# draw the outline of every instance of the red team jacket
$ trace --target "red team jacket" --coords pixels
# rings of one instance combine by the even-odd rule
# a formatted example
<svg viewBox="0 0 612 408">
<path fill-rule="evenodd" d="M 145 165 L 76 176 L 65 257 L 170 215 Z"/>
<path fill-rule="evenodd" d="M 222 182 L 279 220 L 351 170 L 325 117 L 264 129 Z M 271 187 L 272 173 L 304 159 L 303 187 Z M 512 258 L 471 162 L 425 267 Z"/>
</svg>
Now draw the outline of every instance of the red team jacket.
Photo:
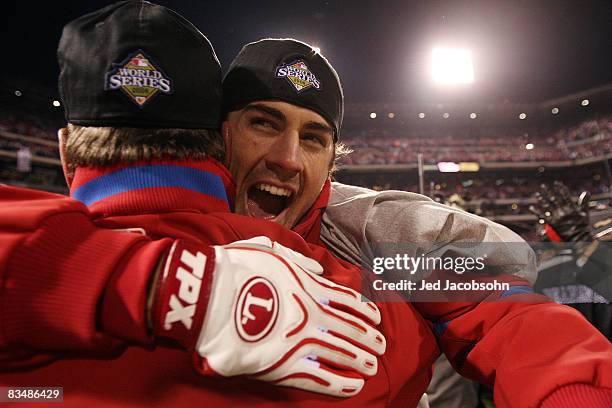
<svg viewBox="0 0 612 408">
<path fill-rule="evenodd" d="M 190 355 L 182 351 L 154 345 L 144 327 L 145 289 L 156 262 L 169 247 L 174 237 L 216 246 L 263 234 L 322 263 L 326 278 L 361 291 L 361 273 L 359 268 L 330 256 L 322 246 L 306 244 L 299 236 L 275 224 L 228 213 L 233 186 L 227 170 L 213 161 L 123 165 L 108 170 L 78 168 L 70 194 L 78 200 L 43 192 L 5 186 L 0 187 L 0 369 L 0 386 L 64 386 L 64 406 L 84 407 L 109 406 L 149 407 L 154 406 L 270 406 L 285 402 L 300 407 L 341 406 L 415 406 L 430 380 L 432 363 L 439 354 L 438 343 L 462 374 L 495 387 L 496 403 L 501 407 L 537 407 L 546 397 L 551 406 L 575 406 L 576 400 L 596 406 L 612 401 L 612 346 L 574 310 L 550 302 L 542 296 L 525 293 L 525 282 L 508 278 L 514 288 L 511 293 L 491 293 L 503 301 L 478 303 L 408 303 L 401 301 L 379 304 L 382 316 L 381 330 L 387 338 L 387 352 L 381 359 L 378 372 L 354 398 L 340 399 L 249 380 L 204 377 L 192 371 Z M 328 185 L 304 220 L 294 229 L 309 241 L 318 244 L 319 218 L 330 194 Z M 110 230 L 128 228 L 133 232 L 121 232 Z"/>
</svg>

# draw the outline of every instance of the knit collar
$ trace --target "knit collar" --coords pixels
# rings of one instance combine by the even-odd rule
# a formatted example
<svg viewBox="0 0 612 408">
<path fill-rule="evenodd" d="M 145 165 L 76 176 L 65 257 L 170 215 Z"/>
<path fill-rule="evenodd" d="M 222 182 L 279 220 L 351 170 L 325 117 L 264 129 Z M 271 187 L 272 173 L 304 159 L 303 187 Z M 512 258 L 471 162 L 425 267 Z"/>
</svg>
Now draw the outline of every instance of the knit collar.
<svg viewBox="0 0 612 408">
<path fill-rule="evenodd" d="M 94 217 L 149 213 L 158 213 L 167 211 L 186 210 L 204 213 L 213 212 L 229 212 L 233 206 L 235 186 L 230 174 L 226 168 L 214 159 L 204 160 L 159 160 L 118 165 L 111 167 L 77 167 L 71 187 L 70 195 L 88 206 Z"/>
<path fill-rule="evenodd" d="M 95 218 L 115 216 L 165 212 L 182 210 L 203 213 L 232 211 L 236 187 L 228 169 L 214 159 L 175 161 L 162 160 L 118 165 L 111 167 L 77 167 L 70 191 L 71 196 L 87 205 Z M 327 179 L 316 201 L 293 229 L 297 233 L 310 243 L 321 244 L 320 237 L 321 217 L 328 203 L 331 191 L 331 182 Z"/>
</svg>

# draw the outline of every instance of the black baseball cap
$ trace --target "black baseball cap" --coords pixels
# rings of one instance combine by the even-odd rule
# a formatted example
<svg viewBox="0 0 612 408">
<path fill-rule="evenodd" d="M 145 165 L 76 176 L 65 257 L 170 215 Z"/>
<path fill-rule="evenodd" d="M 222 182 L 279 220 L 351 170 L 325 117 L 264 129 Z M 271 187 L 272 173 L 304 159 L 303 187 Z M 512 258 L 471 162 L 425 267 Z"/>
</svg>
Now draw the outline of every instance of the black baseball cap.
<svg viewBox="0 0 612 408">
<path fill-rule="evenodd" d="M 67 121 L 73 124 L 84 126 L 187 128 L 217 129 L 219 125 L 222 88 L 220 64 L 208 39 L 194 26 L 184 18 L 170 9 L 144 1 L 122 1 L 78 18 L 64 26 L 58 49 L 58 60 L 60 68 L 59 87 Z"/>
<path fill-rule="evenodd" d="M 313 110 L 326 119 L 334 129 L 334 140 L 337 140 L 343 117 L 343 91 L 338 75 L 327 59 L 309 45 L 294 39 L 265 39 L 245 45 L 232 62 L 223 80 L 223 112 L 224 116 L 230 112 L 241 108 L 254 101 L 270 99 L 283 101 Z"/>
</svg>

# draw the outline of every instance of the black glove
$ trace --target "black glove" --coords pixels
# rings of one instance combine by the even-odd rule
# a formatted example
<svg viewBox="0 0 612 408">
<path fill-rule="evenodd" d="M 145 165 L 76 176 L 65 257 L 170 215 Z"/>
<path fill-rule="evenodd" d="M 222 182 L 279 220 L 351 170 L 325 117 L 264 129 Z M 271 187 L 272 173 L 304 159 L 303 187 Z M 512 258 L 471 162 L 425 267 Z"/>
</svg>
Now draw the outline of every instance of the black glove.
<svg viewBox="0 0 612 408">
<path fill-rule="evenodd" d="M 536 206 L 530 206 L 530 211 L 538 216 L 538 233 L 545 240 L 560 242 L 583 242 L 592 240 L 588 211 L 588 205 L 590 196 L 588 192 L 583 192 L 576 203 L 573 202 L 568 189 L 562 182 L 555 181 L 552 188 L 542 184 L 540 191 L 535 193 L 537 201 Z"/>
</svg>

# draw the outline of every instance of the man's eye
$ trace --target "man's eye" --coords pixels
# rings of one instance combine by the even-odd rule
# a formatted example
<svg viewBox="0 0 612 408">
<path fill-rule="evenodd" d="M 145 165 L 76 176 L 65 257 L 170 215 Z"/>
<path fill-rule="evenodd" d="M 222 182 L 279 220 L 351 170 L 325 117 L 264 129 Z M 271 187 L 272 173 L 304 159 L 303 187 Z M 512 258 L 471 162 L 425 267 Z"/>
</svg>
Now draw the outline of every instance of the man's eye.
<svg viewBox="0 0 612 408">
<path fill-rule="evenodd" d="M 323 147 L 327 146 L 326 145 L 326 142 L 324 138 L 320 136 L 312 134 L 306 134 L 302 136 L 302 140 L 306 141 L 310 143 L 314 143 Z"/>
<path fill-rule="evenodd" d="M 262 118 L 253 118 L 250 120 L 250 124 L 255 127 L 258 127 L 271 129 L 275 129 L 276 127 L 274 123 L 266 119 Z"/>
</svg>

